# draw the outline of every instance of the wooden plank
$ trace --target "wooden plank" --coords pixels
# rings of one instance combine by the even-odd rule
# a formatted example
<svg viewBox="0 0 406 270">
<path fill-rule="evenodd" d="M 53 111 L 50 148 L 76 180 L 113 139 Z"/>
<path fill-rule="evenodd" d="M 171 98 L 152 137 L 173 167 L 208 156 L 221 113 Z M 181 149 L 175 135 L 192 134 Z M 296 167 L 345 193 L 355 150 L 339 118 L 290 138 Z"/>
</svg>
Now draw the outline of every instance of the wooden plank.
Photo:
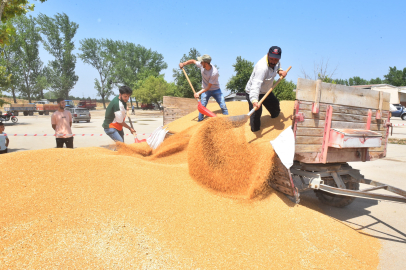
<svg viewBox="0 0 406 270">
<path fill-rule="evenodd" d="M 296 144 L 295 147 L 295 152 L 298 153 L 303 153 L 307 152 L 320 153 L 322 148 L 322 145 L 320 144 Z"/>
<path fill-rule="evenodd" d="M 298 144 L 317 144 L 321 145 L 323 141 L 323 137 L 304 136 L 296 136 L 295 143 Z"/>
<path fill-rule="evenodd" d="M 365 129 L 366 127 L 366 123 L 345 122 L 343 121 L 332 121 L 331 126 L 331 128 L 346 129 Z M 318 128 L 324 128 L 325 121 L 324 120 L 314 119 L 306 119 L 302 122 L 298 122 L 297 125 L 299 130 L 299 127 Z M 385 126 L 382 124 L 377 123 L 379 124 L 371 124 L 371 129 L 372 131 L 381 130 L 385 130 Z"/>
<path fill-rule="evenodd" d="M 376 109 L 379 109 L 379 91 L 357 88 L 341 85 L 326 83 L 321 83 L 321 90 L 320 103 L 326 103 L 343 105 L 357 107 Z M 306 101 L 314 101 L 316 93 L 316 81 L 299 78 L 298 80 L 296 92 L 296 99 Z M 383 93 L 383 110 L 389 110 L 390 94 L 388 93 Z"/>
<path fill-rule="evenodd" d="M 324 132 L 324 128 L 314 128 L 298 127 L 296 131 L 296 136 L 311 136 L 322 137 Z"/>
<path fill-rule="evenodd" d="M 346 106 L 342 106 L 333 104 L 320 104 L 319 109 L 320 109 L 320 113 L 326 111 L 327 105 L 332 105 L 333 107 L 333 112 L 335 113 L 346 114 L 363 115 L 367 116 L 368 114 L 368 109 L 364 108 L 359 108 Z M 312 102 L 300 101 L 299 110 L 300 112 L 307 111 L 311 112 L 312 108 Z M 382 111 L 382 117 L 387 118 L 389 114 L 389 111 Z M 374 115 L 375 115 L 377 110 L 373 109 L 371 109 Z"/>
<path fill-rule="evenodd" d="M 362 161 L 362 154 L 361 156 L 358 150 L 354 150 L 352 151 L 343 151 L 339 154 L 335 153 L 328 153 L 327 158 L 327 163 L 348 162 Z M 305 163 L 320 163 L 318 159 L 318 157 L 319 153 L 312 153 L 308 152 L 308 153 L 303 152 L 301 153 L 295 153 L 295 155 L 294 160 L 297 161 Z M 385 156 L 384 152 L 373 152 L 369 151 L 368 154 L 367 160 L 369 161 L 376 160 L 382 158 L 386 157 Z"/>
</svg>

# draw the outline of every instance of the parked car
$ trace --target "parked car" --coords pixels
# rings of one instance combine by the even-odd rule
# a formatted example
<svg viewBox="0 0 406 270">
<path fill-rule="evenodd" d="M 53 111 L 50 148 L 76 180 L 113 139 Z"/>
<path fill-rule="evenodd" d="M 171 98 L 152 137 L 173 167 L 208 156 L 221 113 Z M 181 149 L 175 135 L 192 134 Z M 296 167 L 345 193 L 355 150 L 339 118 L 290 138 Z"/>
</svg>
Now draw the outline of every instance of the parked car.
<svg viewBox="0 0 406 270">
<path fill-rule="evenodd" d="M 96 109 L 97 103 L 95 100 L 80 100 L 79 104 L 76 106 L 79 108 L 86 108 L 92 110 L 92 109 Z"/>
<path fill-rule="evenodd" d="M 393 106 L 391 106 L 391 113 L 392 117 L 401 117 L 402 120 L 406 120 L 406 108 L 400 104 L 393 104 Z M 395 109 L 396 107 L 396 111 Z"/>
<path fill-rule="evenodd" d="M 68 109 L 71 113 L 72 115 L 72 122 L 74 123 L 78 123 L 79 121 L 83 121 L 90 122 L 91 118 L 91 115 L 88 109 L 80 108 L 66 108 L 67 111 Z"/>
<path fill-rule="evenodd" d="M 151 109 L 151 110 L 155 109 L 155 106 L 152 104 L 143 104 L 145 103 L 141 104 L 141 109 L 144 110 Z"/>
<path fill-rule="evenodd" d="M 65 100 L 66 103 L 65 108 L 74 108 L 75 106 L 75 105 L 73 101 L 74 100 Z"/>
</svg>

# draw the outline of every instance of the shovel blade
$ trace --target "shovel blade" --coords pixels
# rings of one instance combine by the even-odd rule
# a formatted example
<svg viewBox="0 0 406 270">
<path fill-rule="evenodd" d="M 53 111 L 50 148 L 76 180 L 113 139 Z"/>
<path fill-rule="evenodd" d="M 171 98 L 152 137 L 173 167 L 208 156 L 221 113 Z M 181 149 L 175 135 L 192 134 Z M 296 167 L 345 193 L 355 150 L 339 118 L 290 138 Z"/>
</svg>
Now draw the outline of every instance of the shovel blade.
<svg viewBox="0 0 406 270">
<path fill-rule="evenodd" d="M 140 140 L 137 138 L 135 138 L 135 143 L 139 143 L 146 142 L 146 139 L 142 139 Z"/>
<path fill-rule="evenodd" d="M 216 114 L 215 114 L 202 105 L 200 101 L 198 103 L 198 111 L 204 115 L 208 116 L 209 117 L 216 117 Z"/>
<path fill-rule="evenodd" d="M 250 116 L 248 115 L 241 115 L 237 116 L 233 116 L 227 117 L 227 120 L 231 122 L 232 122 L 233 127 L 238 128 L 236 127 L 241 127 L 243 125 L 249 120 Z"/>
</svg>

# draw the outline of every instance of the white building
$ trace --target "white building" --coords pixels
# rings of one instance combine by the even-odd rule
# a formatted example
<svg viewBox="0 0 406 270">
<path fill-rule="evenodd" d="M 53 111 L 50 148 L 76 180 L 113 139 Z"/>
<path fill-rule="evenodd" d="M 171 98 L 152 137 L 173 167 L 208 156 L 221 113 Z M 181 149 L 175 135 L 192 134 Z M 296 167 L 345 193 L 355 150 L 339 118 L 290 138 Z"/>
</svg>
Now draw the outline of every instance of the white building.
<svg viewBox="0 0 406 270">
<path fill-rule="evenodd" d="M 390 103 L 393 104 L 401 104 L 406 107 L 406 86 L 398 87 L 387 84 L 375 84 L 373 85 L 361 85 L 351 86 L 354 87 L 364 89 L 369 89 L 377 91 L 381 91 L 385 92 L 390 93 Z"/>
</svg>

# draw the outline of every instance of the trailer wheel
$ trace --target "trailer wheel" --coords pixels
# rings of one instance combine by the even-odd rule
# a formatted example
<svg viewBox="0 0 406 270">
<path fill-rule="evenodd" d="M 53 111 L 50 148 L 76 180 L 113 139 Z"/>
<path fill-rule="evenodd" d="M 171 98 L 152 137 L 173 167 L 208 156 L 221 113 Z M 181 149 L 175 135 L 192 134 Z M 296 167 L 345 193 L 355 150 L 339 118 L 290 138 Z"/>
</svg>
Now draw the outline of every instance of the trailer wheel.
<svg viewBox="0 0 406 270">
<path fill-rule="evenodd" d="M 318 190 L 314 190 L 315 193 L 317 198 L 323 203 L 334 207 L 342 208 L 350 204 L 354 201 L 355 198 L 353 197 L 337 195 L 322 191 Z M 345 184 L 347 189 L 354 190 L 359 190 L 359 183 L 352 180 L 352 177 L 348 175 L 342 175 L 341 177 Z M 322 179 L 326 185 L 337 187 L 336 183 L 332 177 L 323 177 Z"/>
<path fill-rule="evenodd" d="M 28 116 L 28 112 L 24 111 L 23 114 L 24 116 Z"/>
<path fill-rule="evenodd" d="M 43 115 L 45 113 L 43 112 L 39 112 L 39 115 Z"/>
</svg>

